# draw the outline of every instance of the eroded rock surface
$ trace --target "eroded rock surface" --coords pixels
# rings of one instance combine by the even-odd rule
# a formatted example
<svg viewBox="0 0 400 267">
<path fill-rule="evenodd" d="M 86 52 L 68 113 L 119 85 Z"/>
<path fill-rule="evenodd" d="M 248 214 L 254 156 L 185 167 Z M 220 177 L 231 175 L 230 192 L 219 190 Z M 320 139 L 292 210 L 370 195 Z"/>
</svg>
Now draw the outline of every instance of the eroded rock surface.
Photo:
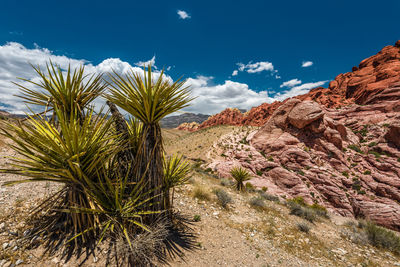
<svg viewBox="0 0 400 267">
<path fill-rule="evenodd" d="M 396 144 L 400 114 L 398 108 L 400 101 L 383 101 L 365 106 L 360 106 L 355 104 L 339 109 L 332 109 L 321 106 L 315 102 L 303 101 L 294 98 L 287 101 L 277 108 L 265 125 L 254 131 L 235 132 L 218 141 L 219 151 L 210 156 L 212 162 L 209 166 L 221 176 L 228 177 L 230 169 L 234 166 L 240 165 L 252 172 L 254 178 L 250 182 L 257 187 L 267 187 L 269 193 L 285 198 L 302 197 L 309 204 L 316 202 L 326 207 L 331 211 L 344 216 L 369 218 L 382 225 L 400 231 L 400 152 Z"/>
</svg>

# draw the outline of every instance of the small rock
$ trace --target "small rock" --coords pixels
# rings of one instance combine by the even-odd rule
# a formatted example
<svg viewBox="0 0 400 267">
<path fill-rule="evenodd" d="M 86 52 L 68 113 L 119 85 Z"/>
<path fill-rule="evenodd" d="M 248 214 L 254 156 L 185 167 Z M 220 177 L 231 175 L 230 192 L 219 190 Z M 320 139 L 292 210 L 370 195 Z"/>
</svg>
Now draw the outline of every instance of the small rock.
<svg viewBox="0 0 400 267">
<path fill-rule="evenodd" d="M 14 246 L 12 251 L 16 251 L 18 248 L 18 246 Z"/>
<path fill-rule="evenodd" d="M 4 259 L 2 260 L 0 260 L 0 267 L 3 267 L 7 261 Z"/>
<path fill-rule="evenodd" d="M 15 264 L 15 265 L 19 265 L 23 263 L 23 260 L 19 259 L 18 259 Z"/>
<path fill-rule="evenodd" d="M 25 237 L 29 235 L 28 234 L 30 233 L 30 230 L 25 230 L 23 233 L 24 238 Z"/>
<path fill-rule="evenodd" d="M 6 249 L 9 245 L 9 243 L 3 243 L 3 246 L 2 244 L 3 249 Z"/>
<path fill-rule="evenodd" d="M 3 222 L 1 223 L 0 224 L 0 231 L 6 230 L 5 229 L 5 223 Z"/>
</svg>

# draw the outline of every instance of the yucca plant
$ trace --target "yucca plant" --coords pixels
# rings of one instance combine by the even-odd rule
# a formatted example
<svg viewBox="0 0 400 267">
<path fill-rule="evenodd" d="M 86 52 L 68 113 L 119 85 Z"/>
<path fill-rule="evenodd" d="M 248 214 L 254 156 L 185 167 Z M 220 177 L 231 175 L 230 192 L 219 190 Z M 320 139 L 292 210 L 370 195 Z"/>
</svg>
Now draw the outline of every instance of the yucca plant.
<svg viewBox="0 0 400 267">
<path fill-rule="evenodd" d="M 163 187 L 165 205 L 166 209 L 172 208 L 175 189 L 176 186 L 179 186 L 184 184 L 188 181 L 189 177 L 188 175 L 190 171 L 190 165 L 188 161 L 184 160 L 182 156 L 175 154 L 168 158 L 164 157 L 164 189 Z M 170 190 L 173 192 L 170 194 Z"/>
<path fill-rule="evenodd" d="M 233 179 L 235 180 L 236 188 L 239 191 L 244 191 L 245 189 L 244 182 L 251 179 L 251 174 L 245 169 L 240 166 L 238 167 L 233 167 L 230 171 L 230 173 Z"/>
<path fill-rule="evenodd" d="M 63 110 L 63 112 L 68 118 L 72 113 L 82 118 L 85 108 L 89 107 L 93 100 L 100 96 L 106 88 L 106 84 L 102 81 L 102 75 L 85 75 L 85 69 L 83 65 L 72 72 L 70 65 L 64 74 L 62 68 L 50 62 L 51 63 L 46 64 L 46 71 L 42 71 L 39 66 L 32 66 L 40 78 L 40 82 L 35 82 L 32 80 L 21 78 L 20 79 L 32 84 L 41 90 L 27 88 L 21 84 L 15 83 L 19 88 L 21 93 L 19 97 L 25 100 L 25 103 L 46 107 L 44 114 L 56 107 Z"/>
<path fill-rule="evenodd" d="M 164 186 L 163 155 L 163 146 L 161 133 L 160 120 L 164 117 L 181 109 L 188 106 L 191 100 L 188 88 L 184 86 L 184 81 L 177 81 L 171 84 L 164 76 L 163 70 L 158 78 L 154 79 L 151 66 L 144 68 L 143 76 L 132 71 L 124 76 L 122 76 L 115 72 L 110 76 L 111 83 L 109 88 L 110 94 L 106 97 L 110 101 L 126 111 L 139 120 L 142 124 L 141 145 L 137 153 L 140 155 L 138 165 L 138 173 L 132 177 L 138 177 L 147 176 L 147 190 L 156 189 L 154 194 L 160 196 L 154 200 L 160 204 L 153 206 L 157 210 L 164 209 L 164 202 L 161 192 Z"/>
<path fill-rule="evenodd" d="M 171 208 L 172 202 L 169 192 L 174 187 L 184 183 L 189 170 L 187 162 L 176 156 L 164 159 L 159 119 L 187 105 L 190 100 L 187 88 L 183 87 L 183 82 L 176 82 L 171 84 L 162 78 L 163 74 L 153 83 L 150 67 L 144 79 L 132 72 L 124 78 L 116 74 L 112 76 L 111 94 L 108 103 L 113 118 L 108 118 L 109 113 L 103 114 L 103 108 L 97 114 L 91 105 L 92 101 L 104 91 L 105 87 L 101 80 L 101 76 L 85 76 L 83 67 L 72 72 L 70 68 L 65 72 L 50 62 L 47 66 L 47 73 L 43 73 L 39 68 L 35 68 L 42 81 L 38 83 L 32 83 L 41 88 L 40 92 L 20 86 L 22 93 L 21 97 L 28 103 L 44 107 L 45 111 L 28 117 L 25 121 L 20 121 L 15 124 L 10 122 L 0 129 L 0 133 L 14 141 L 11 147 L 21 155 L 12 159 L 11 168 L 0 171 L 25 176 L 25 179 L 6 183 L 10 185 L 18 183 L 48 181 L 60 184 L 62 188 L 43 202 L 35 211 L 36 216 L 31 233 L 45 237 L 48 252 L 56 252 L 61 244 L 65 244 L 67 258 L 75 251 L 79 255 L 85 248 L 91 251 L 104 240 L 108 239 L 111 246 L 121 239 L 128 249 L 121 252 L 128 265 L 137 266 L 140 262 L 135 251 L 136 244 L 131 243 L 159 222 L 161 216 L 152 216 Z M 134 116 L 127 122 L 119 112 L 112 100 Z M 47 112 L 52 112 L 52 118 L 48 120 Z M 161 254 L 157 252 L 153 256 Z"/>
<path fill-rule="evenodd" d="M 92 110 L 87 112 L 83 121 L 79 120 L 77 115 L 72 114 L 68 117 L 55 106 L 54 111 L 58 119 L 57 126 L 40 116 L 29 117 L 25 123 L 13 124 L 9 123 L 1 132 L 16 143 L 10 146 L 22 156 L 11 160 L 13 169 L 1 170 L 5 172 L 25 176 L 27 179 L 7 183 L 8 185 L 17 183 L 28 182 L 46 181 L 55 182 L 63 185 L 56 201 L 48 203 L 47 210 L 64 210 L 53 217 L 53 221 L 47 225 L 43 225 L 43 233 L 49 235 L 59 232 L 67 233 L 69 238 L 86 231 L 89 228 L 96 228 L 99 221 L 93 214 L 87 214 L 70 212 L 74 209 L 91 209 L 97 205 L 91 197 L 99 185 L 98 172 L 107 167 L 106 163 L 111 160 L 117 150 L 112 140 L 116 137 L 109 135 L 110 122 L 106 121 L 104 117 L 95 117 Z M 81 236 L 81 242 L 86 242 L 89 235 L 94 233 L 88 233 Z M 56 225 L 59 229 L 51 228 Z"/>
</svg>

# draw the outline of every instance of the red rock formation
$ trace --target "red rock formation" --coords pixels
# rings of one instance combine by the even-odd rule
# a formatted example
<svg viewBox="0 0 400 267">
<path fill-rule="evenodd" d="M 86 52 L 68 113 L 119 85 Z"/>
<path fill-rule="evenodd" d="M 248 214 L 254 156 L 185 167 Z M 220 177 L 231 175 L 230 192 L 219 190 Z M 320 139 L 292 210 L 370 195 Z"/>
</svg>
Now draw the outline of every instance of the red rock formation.
<svg viewBox="0 0 400 267">
<path fill-rule="evenodd" d="M 400 100 L 381 100 L 376 103 L 363 106 L 353 104 L 339 109 L 326 108 L 313 102 L 292 98 L 277 108 L 266 124 L 256 131 L 247 135 L 247 142 L 238 142 L 244 138 L 235 133 L 219 142 L 224 150 L 218 151 L 218 155 L 225 154 L 223 158 L 216 157 L 209 166 L 223 176 L 229 177 L 229 170 L 236 165 L 240 165 L 252 171 L 254 177 L 250 182 L 257 187 L 268 187 L 269 193 L 288 198 L 300 196 L 309 204 L 316 202 L 326 207 L 334 213 L 352 217 L 365 217 L 387 227 L 400 231 L 400 151 L 396 146 L 399 139 Z"/>
<path fill-rule="evenodd" d="M 196 122 L 193 122 L 189 123 L 185 122 L 187 123 L 183 123 L 179 125 L 176 129 L 181 130 L 192 132 L 197 130 L 199 126 L 200 125 Z"/>
<path fill-rule="evenodd" d="M 306 94 L 294 97 L 303 100 L 313 100 L 327 108 L 336 108 L 348 105 L 352 103 L 363 104 L 372 104 L 382 100 L 395 100 L 400 98 L 400 40 L 393 46 L 385 46 L 379 53 L 364 60 L 360 63 L 358 67 L 353 67 L 351 72 L 340 74 L 330 83 L 328 88 L 319 87 L 311 90 Z M 224 124 L 233 125 L 245 125 L 262 126 L 268 119 L 271 115 L 282 103 L 277 101 L 271 104 L 265 103 L 257 107 L 252 108 L 248 113 L 244 114 L 228 109 L 211 117 L 200 125 L 199 129 L 216 125 Z"/>
<path fill-rule="evenodd" d="M 208 127 L 216 125 L 226 125 L 224 124 L 231 125 L 242 125 L 242 121 L 244 116 L 238 109 L 234 108 L 228 108 L 223 111 L 222 112 L 215 115 L 211 116 L 205 121 L 200 125 L 199 129 Z"/>
</svg>

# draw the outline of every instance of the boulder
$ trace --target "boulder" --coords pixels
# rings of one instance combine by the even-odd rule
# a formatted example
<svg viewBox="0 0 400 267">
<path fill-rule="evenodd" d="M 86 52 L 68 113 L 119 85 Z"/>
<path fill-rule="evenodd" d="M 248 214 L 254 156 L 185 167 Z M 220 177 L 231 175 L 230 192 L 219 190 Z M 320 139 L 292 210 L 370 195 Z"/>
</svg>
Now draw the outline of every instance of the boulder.
<svg viewBox="0 0 400 267">
<path fill-rule="evenodd" d="M 311 101 L 303 101 L 295 106 L 290 112 L 288 116 L 289 122 L 294 126 L 300 129 L 301 129 L 313 122 L 323 117 L 324 113 L 319 104 L 315 102 Z"/>
</svg>

